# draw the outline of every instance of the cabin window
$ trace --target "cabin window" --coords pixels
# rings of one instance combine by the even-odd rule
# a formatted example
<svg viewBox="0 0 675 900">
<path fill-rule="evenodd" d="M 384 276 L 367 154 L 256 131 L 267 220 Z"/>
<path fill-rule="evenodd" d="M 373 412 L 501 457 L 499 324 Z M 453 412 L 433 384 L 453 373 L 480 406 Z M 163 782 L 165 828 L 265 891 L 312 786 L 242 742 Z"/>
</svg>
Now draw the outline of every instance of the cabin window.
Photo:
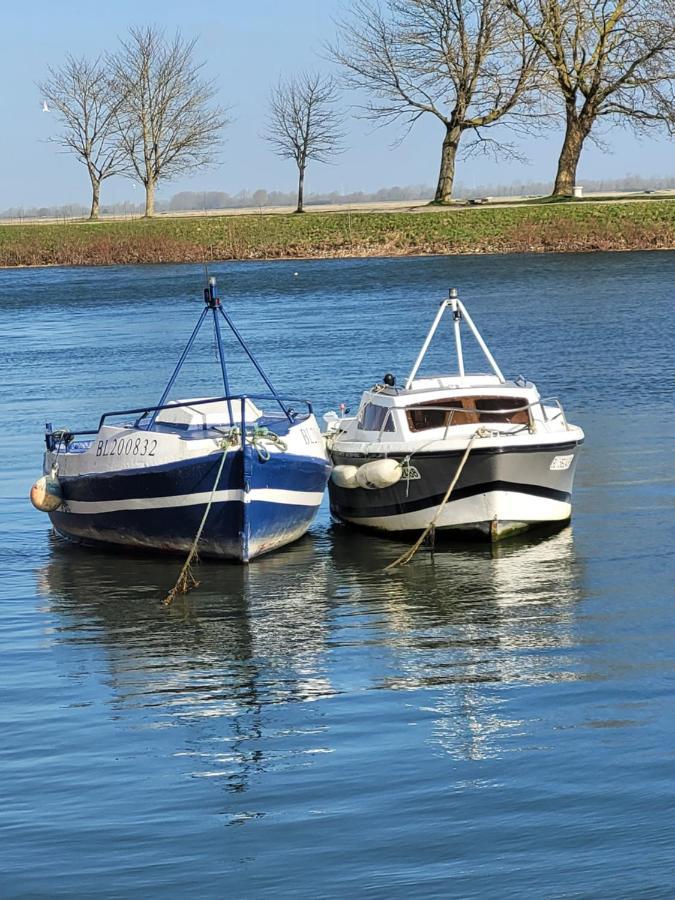
<svg viewBox="0 0 675 900">
<path fill-rule="evenodd" d="M 527 406 L 528 401 L 523 398 L 503 397 L 489 397 L 481 396 L 434 400 L 406 409 L 409 429 L 413 432 L 459 425 L 499 423 L 528 425 L 529 421 L 528 410 L 521 408 Z"/>
<path fill-rule="evenodd" d="M 381 432 L 380 430 L 388 432 L 394 431 L 393 415 L 387 415 L 391 408 L 370 403 L 366 403 L 360 410 L 357 426 L 360 430 Z"/>
</svg>

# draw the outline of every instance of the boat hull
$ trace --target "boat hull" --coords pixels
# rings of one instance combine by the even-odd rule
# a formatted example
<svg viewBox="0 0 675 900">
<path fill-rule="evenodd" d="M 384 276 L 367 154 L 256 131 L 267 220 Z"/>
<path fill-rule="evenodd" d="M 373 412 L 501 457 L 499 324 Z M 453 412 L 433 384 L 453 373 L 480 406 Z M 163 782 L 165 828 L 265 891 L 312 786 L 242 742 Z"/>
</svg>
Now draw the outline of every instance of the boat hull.
<svg viewBox="0 0 675 900">
<path fill-rule="evenodd" d="M 79 542 L 172 552 L 187 552 L 192 545 L 210 499 L 211 503 L 198 546 L 199 555 L 246 562 L 297 539 L 307 531 L 320 505 L 329 469 L 328 460 L 277 452 L 263 462 L 248 445 L 245 450 L 228 451 L 214 492 L 215 479 L 222 461 L 222 453 L 151 468 L 59 477 L 65 504 L 49 516 L 56 531 L 63 536 Z"/>
<path fill-rule="evenodd" d="M 331 514 L 340 521 L 383 532 L 420 532 L 437 516 L 435 529 L 458 537 L 473 536 L 495 541 L 540 525 L 565 522 L 571 515 L 571 495 L 579 441 L 540 446 L 475 448 L 468 458 L 448 502 L 443 505 L 443 499 L 463 456 L 463 450 L 444 451 L 414 455 L 403 478 L 393 486 L 380 489 L 342 488 L 329 481 Z M 363 457 L 359 460 L 335 448 L 332 453 L 334 464 L 357 465 L 375 457 Z M 392 455 L 404 464 L 404 455 Z"/>
</svg>

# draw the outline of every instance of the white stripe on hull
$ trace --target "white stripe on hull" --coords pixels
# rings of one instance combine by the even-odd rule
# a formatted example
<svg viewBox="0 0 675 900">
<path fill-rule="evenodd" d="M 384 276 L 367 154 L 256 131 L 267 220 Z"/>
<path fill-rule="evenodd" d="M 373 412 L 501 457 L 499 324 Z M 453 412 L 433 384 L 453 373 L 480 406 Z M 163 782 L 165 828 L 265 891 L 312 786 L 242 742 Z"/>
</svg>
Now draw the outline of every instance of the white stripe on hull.
<svg viewBox="0 0 675 900">
<path fill-rule="evenodd" d="M 476 496 L 449 501 L 443 509 L 436 523 L 436 528 L 478 529 L 489 534 L 491 522 L 516 524 L 523 528 L 536 524 L 565 521 L 571 516 L 571 503 L 516 492 L 500 491 L 492 491 Z M 439 507 L 435 505 L 420 510 L 388 516 L 360 517 L 340 516 L 346 522 L 391 532 L 402 531 L 421 531 L 429 524 Z"/>
<path fill-rule="evenodd" d="M 67 501 L 66 506 L 58 511 L 79 514 L 94 514 L 133 510 L 145 510 L 183 507 L 207 504 L 211 496 L 211 491 L 189 494 L 158 497 L 103 501 Z M 318 507 L 323 497 L 323 492 L 313 492 L 266 488 L 264 489 L 254 489 L 247 493 L 242 489 L 216 491 L 212 502 L 257 502 L 278 503 L 297 506 L 307 506 Z"/>
</svg>

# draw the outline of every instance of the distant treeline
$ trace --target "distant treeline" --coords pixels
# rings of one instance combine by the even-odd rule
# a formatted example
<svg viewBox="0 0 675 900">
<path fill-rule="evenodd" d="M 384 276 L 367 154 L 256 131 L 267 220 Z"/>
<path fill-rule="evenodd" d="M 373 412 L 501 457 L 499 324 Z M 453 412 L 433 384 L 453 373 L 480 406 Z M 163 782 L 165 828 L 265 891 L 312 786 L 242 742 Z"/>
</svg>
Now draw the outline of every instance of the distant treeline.
<svg viewBox="0 0 675 900">
<path fill-rule="evenodd" d="M 246 208 L 255 209 L 294 206 L 297 198 L 295 192 L 271 191 L 258 189 L 254 191 L 243 190 L 234 195 L 220 191 L 183 191 L 172 196 L 168 201 L 158 200 L 155 207 L 160 212 L 191 212 Z M 345 194 L 335 191 L 305 195 L 306 206 L 374 203 L 392 201 L 411 202 L 431 199 L 434 195 L 434 188 L 428 185 L 409 185 L 382 188 L 374 192 L 359 191 Z M 642 177 L 630 174 L 618 179 L 582 180 L 584 192 L 622 192 L 675 189 L 675 176 Z M 521 196 L 543 196 L 550 193 L 552 184 L 544 181 L 518 182 L 505 185 L 486 184 L 469 186 L 458 184 L 455 193 L 457 198 Z M 63 219 L 83 218 L 89 215 L 89 208 L 81 204 L 68 204 L 63 206 L 43 207 L 13 207 L 0 212 L 0 218 L 11 219 L 40 218 Z M 101 213 L 105 216 L 134 216 L 144 214 L 144 202 L 101 205 Z"/>
<path fill-rule="evenodd" d="M 173 196 L 167 205 L 168 211 L 185 211 L 189 210 L 289 206 L 295 205 L 297 198 L 297 192 L 268 191 L 263 188 L 252 191 L 243 190 L 232 196 L 224 192 L 181 192 Z M 337 191 L 305 194 L 304 205 L 339 204 L 396 201 L 411 201 L 429 199 L 433 197 L 434 189 L 427 185 L 411 185 L 382 188 L 375 192 L 358 191 L 349 193 L 341 193 Z"/>
<path fill-rule="evenodd" d="M 162 208 L 167 211 L 191 211 L 236 208 L 258 208 L 295 205 L 297 195 L 293 192 L 269 191 L 259 189 L 253 192 L 244 190 L 234 195 L 223 192 L 198 192 L 186 191 L 175 194 Z M 434 187 L 427 185 L 410 185 L 382 188 L 374 192 L 359 191 L 348 193 L 334 191 L 325 193 L 311 193 L 305 196 L 305 205 L 349 204 L 429 200 L 434 196 Z M 490 196 L 498 197 L 511 196 L 541 196 L 550 194 L 552 186 L 550 181 L 516 182 L 506 185 L 502 184 L 456 185 L 455 196 L 459 199 Z M 587 192 L 624 192 L 675 188 L 675 175 L 644 178 L 637 175 L 628 175 L 621 178 L 583 181 L 582 185 Z"/>
</svg>

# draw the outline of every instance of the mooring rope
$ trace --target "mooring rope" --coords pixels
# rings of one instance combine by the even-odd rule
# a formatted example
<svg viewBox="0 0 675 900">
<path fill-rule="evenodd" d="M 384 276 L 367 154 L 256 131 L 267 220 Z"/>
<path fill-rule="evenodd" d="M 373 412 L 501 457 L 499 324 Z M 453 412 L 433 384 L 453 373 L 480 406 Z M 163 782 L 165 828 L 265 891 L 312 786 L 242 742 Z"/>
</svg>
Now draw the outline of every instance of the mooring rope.
<svg viewBox="0 0 675 900">
<path fill-rule="evenodd" d="M 472 434 L 453 478 L 436 512 L 415 543 L 391 563 L 386 566 L 384 572 L 405 564 L 411 561 L 428 535 L 432 530 L 449 499 L 459 479 L 470 454 L 471 450 L 476 439 L 489 436 L 490 431 L 482 427 Z"/>
<path fill-rule="evenodd" d="M 213 487 L 198 529 L 191 546 L 187 557 L 174 586 L 165 597 L 163 601 L 165 605 L 170 605 L 179 594 L 185 594 L 199 585 L 191 569 L 191 565 L 197 558 L 197 548 L 216 493 L 229 448 L 238 443 L 242 437 L 242 449 L 246 440 L 256 449 L 260 462 L 266 462 L 270 457 L 270 452 L 265 443 L 270 443 L 282 452 L 288 448 L 286 442 L 273 432 L 266 428 L 256 426 L 252 431 L 242 436 L 239 428 L 235 427 L 221 439 L 222 456 Z"/>
<path fill-rule="evenodd" d="M 256 450 L 259 458 L 261 462 L 265 462 L 270 459 L 270 451 L 265 444 L 268 443 L 276 447 L 282 452 L 287 451 L 287 445 L 285 441 L 274 432 L 268 428 L 263 426 L 255 426 L 247 435 L 249 442 Z"/>
<path fill-rule="evenodd" d="M 215 496 L 230 445 L 239 440 L 239 429 L 233 429 L 228 436 L 221 441 L 222 455 L 211 493 L 199 526 L 187 557 L 174 586 L 165 597 L 163 601 L 164 605 L 170 605 L 179 594 L 185 594 L 200 584 L 194 576 L 191 566 L 197 555 L 197 548 L 208 516 Z"/>
</svg>

